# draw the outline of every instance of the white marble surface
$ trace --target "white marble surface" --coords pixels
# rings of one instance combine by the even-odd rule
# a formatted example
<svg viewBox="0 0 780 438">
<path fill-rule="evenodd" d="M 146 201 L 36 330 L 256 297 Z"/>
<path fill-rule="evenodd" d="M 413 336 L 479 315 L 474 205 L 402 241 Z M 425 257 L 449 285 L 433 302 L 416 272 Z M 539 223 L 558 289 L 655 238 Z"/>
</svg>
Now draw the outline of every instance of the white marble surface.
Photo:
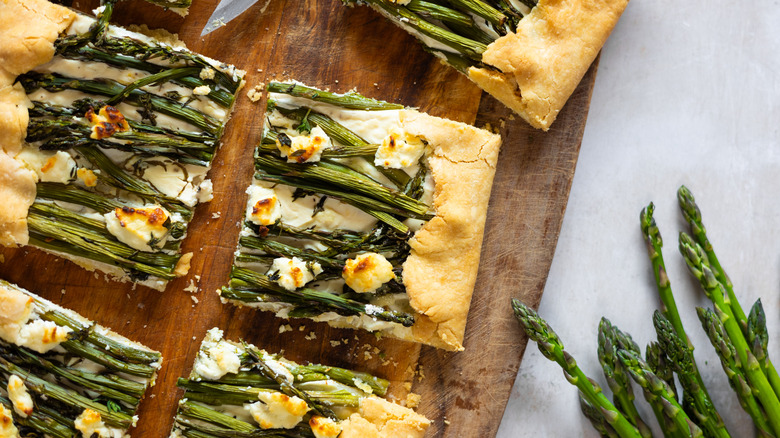
<svg viewBox="0 0 780 438">
<path fill-rule="evenodd" d="M 780 1 L 759 0 L 743 5 L 706 1 L 632 0 L 604 49 L 582 147 L 567 210 L 539 313 L 553 326 L 584 371 L 606 387 L 596 355 L 597 325 L 602 315 L 633 335 L 642 347 L 655 337 L 650 315 L 659 305 L 638 223 L 639 210 L 650 201 L 656 202 L 656 218 L 666 239 L 665 258 L 683 321 L 694 343 L 703 378 L 733 437 L 753 437 L 750 418 L 742 412 L 693 309 L 709 303 L 689 276 L 677 248 L 677 233 L 686 228 L 676 204 L 676 188 L 685 183 L 695 194 L 716 252 L 732 279 L 744 308 L 749 308 L 757 297 L 762 297 L 770 332 L 770 355 L 777 364 L 780 358 L 780 97 Z M 534 344 L 529 344 L 497 437 L 597 437 L 579 409 L 576 389 L 567 383 L 557 365 L 544 359 Z M 640 392 L 638 402 L 648 423 L 656 423 Z"/>
</svg>

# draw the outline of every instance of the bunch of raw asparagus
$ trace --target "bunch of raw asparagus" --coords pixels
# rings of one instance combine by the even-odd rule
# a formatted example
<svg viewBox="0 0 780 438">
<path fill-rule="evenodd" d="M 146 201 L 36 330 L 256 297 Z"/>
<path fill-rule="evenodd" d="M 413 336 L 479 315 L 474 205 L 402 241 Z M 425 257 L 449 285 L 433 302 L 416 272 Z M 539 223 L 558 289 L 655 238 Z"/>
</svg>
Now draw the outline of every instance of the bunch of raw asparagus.
<svg viewBox="0 0 780 438">
<path fill-rule="evenodd" d="M 473 66 L 482 66 L 482 55 L 490 44 L 502 36 L 516 31 L 519 22 L 536 5 L 537 0 L 414 0 L 406 2 L 391 0 L 342 0 L 346 5 L 359 4 L 368 4 L 399 26 L 418 38 L 423 44 L 426 50 L 441 58 L 453 67 L 462 72 Z"/>
<path fill-rule="evenodd" d="M 640 348 L 628 334 L 621 331 L 603 317 L 599 327 L 598 356 L 613 397 L 612 403 L 602 392 L 600 386 L 585 375 L 576 362 L 563 348 L 563 344 L 547 323 L 532 310 L 517 300 L 512 301 L 513 311 L 531 340 L 536 341 L 541 352 L 562 367 L 569 381 L 579 388 L 582 411 L 603 437 L 651 437 L 652 433 L 635 408 L 632 380 L 641 388 L 645 398 L 652 408 L 665 437 L 728 437 L 732 435 L 726 428 L 704 385 L 693 355 L 693 347 L 681 322 L 664 264 L 661 235 L 653 217 L 654 207 L 652 203 L 640 212 L 641 227 L 647 246 L 662 307 L 652 315 L 658 341 L 648 345 L 643 359 Z M 780 379 L 767 353 L 768 338 L 765 315 L 759 299 L 746 316 L 735 294 L 731 281 L 720 264 L 706 233 L 700 211 L 690 191 L 684 186 L 678 190 L 679 207 L 690 227 L 690 233 L 680 232 L 679 248 L 689 270 L 700 283 L 704 292 L 713 304 L 713 309 L 697 308 L 698 317 L 720 359 L 727 377 L 741 405 L 753 420 L 760 437 L 780 437 Z M 678 391 L 675 381 L 675 374 L 682 388 Z"/>
</svg>

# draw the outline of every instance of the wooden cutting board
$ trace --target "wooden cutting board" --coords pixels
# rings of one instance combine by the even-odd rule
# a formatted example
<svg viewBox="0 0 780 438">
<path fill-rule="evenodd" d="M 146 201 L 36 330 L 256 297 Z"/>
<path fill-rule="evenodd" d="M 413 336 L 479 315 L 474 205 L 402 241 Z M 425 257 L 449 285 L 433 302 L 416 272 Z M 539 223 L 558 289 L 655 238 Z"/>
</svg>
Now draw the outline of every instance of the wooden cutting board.
<svg viewBox="0 0 780 438">
<path fill-rule="evenodd" d="M 247 90 L 271 79 L 292 79 L 341 92 L 355 88 L 366 95 L 415 107 L 437 116 L 499 129 L 504 139 L 490 204 L 480 269 L 466 333 L 465 352 L 451 353 L 302 320 L 291 323 L 293 330 L 280 334 L 280 326 L 288 323 L 263 313 L 221 304 L 215 292 L 227 279 L 246 200 L 244 191 L 251 178 L 253 149 L 262 136 L 263 106 L 249 101 L 243 90 L 210 175 L 214 183 L 214 201 L 198 207 L 183 249 L 195 253 L 189 275 L 170 283 L 165 293 L 104 280 L 103 274 L 89 273 L 71 263 L 30 248 L 1 250 L 0 276 L 162 352 L 165 361 L 155 386 L 140 408 L 140 417 L 134 437 L 167 437 L 181 392 L 176 386 L 176 378 L 187 375 L 205 330 L 218 325 L 230 340 L 242 338 L 272 352 L 283 351 L 290 359 L 323 363 L 368 371 L 392 381 L 391 396 L 404 401 L 410 388 L 423 397 L 418 411 L 434 421 L 426 437 L 495 437 L 527 342 L 510 312 L 509 297 L 519 297 L 534 307 L 538 306 L 555 248 L 575 168 L 596 71 L 593 66 L 548 133 L 536 131 L 462 76 L 424 52 L 416 41 L 368 8 L 345 8 L 336 0 L 261 0 L 242 16 L 203 38 L 199 36 L 218 0 L 196 0 L 186 19 L 138 0 L 119 3 L 113 21 L 126 25 L 142 23 L 176 32 L 192 50 L 247 69 Z M 73 7 L 86 11 L 98 5 L 92 0 L 72 2 Z M 199 288 L 194 293 L 183 290 L 192 283 Z"/>
</svg>

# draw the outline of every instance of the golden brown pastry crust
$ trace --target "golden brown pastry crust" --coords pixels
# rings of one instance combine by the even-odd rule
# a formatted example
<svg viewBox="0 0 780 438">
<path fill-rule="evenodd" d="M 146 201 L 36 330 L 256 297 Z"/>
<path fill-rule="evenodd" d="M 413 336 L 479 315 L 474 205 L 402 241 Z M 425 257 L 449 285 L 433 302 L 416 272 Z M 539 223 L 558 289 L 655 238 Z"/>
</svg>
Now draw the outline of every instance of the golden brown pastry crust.
<svg viewBox="0 0 780 438">
<path fill-rule="evenodd" d="M 512 109 L 536 128 L 547 130 L 594 60 L 627 5 L 628 0 L 540 0 L 531 13 L 520 21 L 516 33 L 504 36 L 489 45 L 482 57 L 482 62 L 497 69 L 471 67 L 468 72 L 469 78 L 490 94 Z"/>
<path fill-rule="evenodd" d="M 359 413 L 355 413 L 341 423 L 342 431 L 338 438 L 421 438 L 430 424 L 429 420 L 409 409 L 376 397 L 370 397 L 360 400 Z"/>
<path fill-rule="evenodd" d="M 8 246 L 17 245 L 24 245 L 28 243 L 27 220 L 28 209 L 35 199 L 37 177 L 35 173 L 25 168 L 21 164 L 3 151 L 0 151 L 0 198 L 3 202 L 3 208 L 0 208 L 0 245 Z"/>
<path fill-rule="evenodd" d="M 488 203 L 501 140 L 498 135 L 463 124 L 408 110 L 401 113 L 402 125 L 406 131 L 427 141 L 432 150 L 428 159 L 434 182 L 434 206 L 437 216 L 426 223 L 410 241 L 411 253 L 403 267 L 403 279 L 411 305 L 419 314 L 412 330 L 415 341 L 450 350 L 461 350 L 469 307 L 476 279 Z"/>
<path fill-rule="evenodd" d="M 0 196 L 5 206 L 0 212 L 0 245 L 22 245 L 28 242 L 26 217 L 29 207 L 35 199 L 37 176 L 12 158 L 21 150 L 27 128 L 29 100 L 21 86 L 12 84 L 17 76 L 51 60 L 54 54 L 54 42 L 60 33 L 68 27 L 75 17 L 74 13 L 68 9 L 42 0 L 2 0 L 0 4 Z"/>
</svg>

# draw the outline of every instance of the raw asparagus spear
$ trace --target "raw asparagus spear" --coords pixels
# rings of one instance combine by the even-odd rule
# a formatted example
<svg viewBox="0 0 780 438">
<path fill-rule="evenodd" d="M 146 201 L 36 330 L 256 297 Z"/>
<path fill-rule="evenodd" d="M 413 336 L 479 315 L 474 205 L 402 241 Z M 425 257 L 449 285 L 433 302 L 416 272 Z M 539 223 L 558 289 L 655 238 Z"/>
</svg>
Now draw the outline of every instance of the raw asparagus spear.
<svg viewBox="0 0 780 438">
<path fill-rule="evenodd" d="M 683 231 L 680 235 L 680 250 L 685 260 L 689 270 L 699 281 L 705 293 L 717 310 L 726 332 L 735 348 L 740 366 L 744 369 L 748 383 L 753 389 L 758 399 L 766 412 L 768 421 L 777 436 L 780 431 L 780 402 L 756 358 L 751 351 L 739 323 L 734 314 L 732 308 L 729 304 L 730 300 L 725 288 L 717 279 L 713 271 L 703 248 Z"/>
<path fill-rule="evenodd" d="M 581 394 L 590 405 L 598 409 L 605 420 L 617 433 L 621 438 L 634 437 L 641 437 L 639 431 L 631 423 L 603 394 L 600 387 L 583 373 L 572 356 L 563 349 L 563 345 L 557 335 L 547 323 L 535 311 L 516 299 L 512 299 L 512 305 L 515 316 L 530 339 L 536 342 L 540 350 L 545 357 L 561 366 L 568 381 L 579 389 Z"/>
<path fill-rule="evenodd" d="M 640 416 L 634 404 L 634 396 L 630 381 L 622 365 L 617 356 L 620 342 L 617 338 L 617 330 L 606 318 L 602 318 L 598 329 L 598 357 L 608 384 L 613 394 L 613 402 L 638 430 L 643 437 L 651 437 L 652 433 Z"/>
<path fill-rule="evenodd" d="M 591 423 L 594 428 L 599 432 L 602 437 L 611 438 L 619 438 L 620 436 L 606 420 L 599 409 L 592 405 L 585 399 L 584 395 L 580 392 L 578 397 L 580 404 L 581 410 L 585 416 Z"/>
<path fill-rule="evenodd" d="M 677 400 L 677 391 L 674 378 L 674 374 L 661 350 L 660 345 L 656 342 L 651 342 L 646 346 L 645 360 L 650 370 L 657 376 L 669 385 L 671 391 L 671 395 Z M 670 437 L 675 438 L 687 436 L 685 431 L 679 429 L 672 417 L 668 415 L 661 400 L 661 398 L 643 389 L 645 398 L 652 408 L 658 422 L 665 437 Z"/>
<path fill-rule="evenodd" d="M 674 423 L 677 429 L 684 432 L 685 436 L 696 437 L 703 437 L 703 432 L 687 415 L 676 399 L 674 393 L 669 386 L 661 378 L 654 374 L 645 361 L 638 355 L 632 351 L 628 350 L 622 350 L 618 352 L 619 358 L 624 365 L 635 382 L 648 392 L 657 397 L 657 402 L 662 405 L 665 413 Z"/>
<path fill-rule="evenodd" d="M 670 322 L 656 309 L 653 316 L 653 320 L 661 350 L 668 360 L 668 363 L 677 374 L 685 394 L 691 398 L 695 421 L 706 431 L 708 436 L 725 438 L 731 436 L 725 426 L 711 399 L 700 382 L 692 354 L 687 342 L 678 336 Z"/>
<path fill-rule="evenodd" d="M 737 396 L 743 409 L 751 416 L 761 436 L 772 437 L 777 436 L 768 422 L 766 415 L 758 402 L 752 389 L 748 383 L 743 368 L 739 363 L 735 348 L 725 331 L 721 318 L 712 310 L 697 307 L 697 313 L 702 325 L 719 357 L 730 384 Z"/>
<path fill-rule="evenodd" d="M 689 224 L 691 233 L 706 255 L 714 277 L 723 285 L 727 298 L 726 302 L 737 321 L 745 337 L 748 338 L 748 320 L 734 292 L 732 282 L 721 265 L 708 238 L 700 210 L 691 191 L 684 185 L 678 189 L 678 203 L 685 219 Z M 765 362 L 761 364 L 761 368 L 769 381 L 776 396 L 780 397 L 780 377 L 771 361 L 767 355 Z"/>
</svg>

